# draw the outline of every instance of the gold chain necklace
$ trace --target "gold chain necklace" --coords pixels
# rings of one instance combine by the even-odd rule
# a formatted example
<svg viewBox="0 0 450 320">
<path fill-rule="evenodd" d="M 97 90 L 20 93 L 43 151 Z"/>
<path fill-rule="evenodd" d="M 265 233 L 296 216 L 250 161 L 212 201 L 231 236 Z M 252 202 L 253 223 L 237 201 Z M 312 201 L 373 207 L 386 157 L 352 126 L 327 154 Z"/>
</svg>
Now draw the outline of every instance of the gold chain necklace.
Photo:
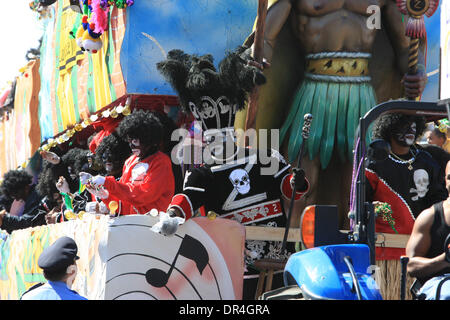
<svg viewBox="0 0 450 320">
<path fill-rule="evenodd" d="M 408 164 L 408 168 L 409 170 L 413 170 L 413 168 L 412 164 L 415 160 L 415 156 L 413 152 L 411 150 L 409 151 L 412 155 L 412 157 L 408 160 L 406 160 L 402 159 L 395 154 L 396 153 L 390 152 L 390 153 L 389 157 L 395 162 L 402 164 Z M 391 155 L 395 157 L 393 159 L 391 156 Z"/>
</svg>

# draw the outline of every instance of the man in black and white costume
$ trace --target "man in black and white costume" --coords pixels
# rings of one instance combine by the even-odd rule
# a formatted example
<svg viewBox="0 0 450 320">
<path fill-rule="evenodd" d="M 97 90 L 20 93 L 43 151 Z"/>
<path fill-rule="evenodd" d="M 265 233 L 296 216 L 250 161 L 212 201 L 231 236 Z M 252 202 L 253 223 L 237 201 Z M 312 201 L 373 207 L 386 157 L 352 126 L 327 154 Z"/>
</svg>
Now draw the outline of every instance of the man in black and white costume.
<svg viewBox="0 0 450 320">
<path fill-rule="evenodd" d="M 366 196 L 369 201 L 376 201 L 389 204 L 392 210 L 391 217 L 379 215 L 375 222 L 376 232 L 405 234 L 410 235 L 416 218 L 421 212 L 435 203 L 445 200 L 448 194 L 444 186 L 444 174 L 439 165 L 428 152 L 414 143 L 421 136 L 425 129 L 425 118 L 419 116 L 397 113 L 388 113 L 380 116 L 374 124 L 372 135 L 376 141 L 383 141 L 389 145 L 387 157 L 369 162 L 365 172 L 368 182 L 366 186 Z M 405 248 L 398 248 L 376 247 L 376 260 L 399 260 L 400 256 L 405 255 Z"/>
<path fill-rule="evenodd" d="M 290 166 L 277 151 L 271 149 L 241 148 L 235 145 L 234 125 L 235 113 L 244 107 L 247 96 L 255 86 L 265 83 L 265 78 L 261 71 L 248 63 L 250 58 L 241 46 L 235 51 L 230 53 L 220 62 L 218 71 L 214 68 L 212 55 L 191 56 L 179 50 L 170 51 L 166 60 L 158 63 L 157 67 L 178 94 L 180 99 L 181 105 L 185 112 L 191 112 L 197 121 L 201 123 L 205 145 L 203 163 L 200 167 L 192 169 L 186 173 L 182 192 L 174 196 L 165 216 L 160 216 L 161 221 L 155 229 L 166 235 L 170 235 L 176 232 L 180 217 L 186 220 L 191 218 L 202 205 L 206 212 L 212 211 L 222 218 L 233 219 L 245 225 L 254 225 L 276 227 L 285 227 L 287 219 L 283 207 L 282 196 L 291 199 L 294 183 L 297 191 L 295 201 L 309 190 L 309 184 L 302 169 L 294 169 L 294 174 L 290 174 Z M 289 243 L 283 253 L 281 249 L 282 243 L 273 241 L 250 241 L 246 242 L 246 263 L 247 269 L 244 284 L 244 299 L 254 299 L 258 269 L 252 268 L 253 261 L 265 258 L 284 260 L 294 251 L 293 244 Z M 274 278 L 274 285 L 278 281 L 282 285 L 281 273 Z"/>
</svg>

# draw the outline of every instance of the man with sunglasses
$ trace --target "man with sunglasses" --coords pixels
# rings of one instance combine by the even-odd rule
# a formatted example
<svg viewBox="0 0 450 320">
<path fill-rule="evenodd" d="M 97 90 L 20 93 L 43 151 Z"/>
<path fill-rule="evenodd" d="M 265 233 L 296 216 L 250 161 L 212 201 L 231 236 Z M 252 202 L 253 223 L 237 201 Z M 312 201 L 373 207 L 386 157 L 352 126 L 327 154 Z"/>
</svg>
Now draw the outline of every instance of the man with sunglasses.
<svg viewBox="0 0 450 320">
<path fill-rule="evenodd" d="M 87 185 L 88 190 L 95 194 L 101 189 L 106 191 L 103 201 L 108 207 L 110 202 L 115 200 L 118 204 L 117 215 L 144 214 L 155 208 L 159 211 L 166 211 L 174 193 L 174 178 L 170 158 L 160 150 L 162 144 L 163 130 L 162 124 L 156 115 L 151 111 L 141 110 L 135 110 L 121 121 L 118 128 L 119 136 L 128 142 L 132 155 L 125 161 L 121 177 L 118 182 L 114 176 L 93 176 L 84 172 L 80 173 L 81 183 Z"/>
</svg>

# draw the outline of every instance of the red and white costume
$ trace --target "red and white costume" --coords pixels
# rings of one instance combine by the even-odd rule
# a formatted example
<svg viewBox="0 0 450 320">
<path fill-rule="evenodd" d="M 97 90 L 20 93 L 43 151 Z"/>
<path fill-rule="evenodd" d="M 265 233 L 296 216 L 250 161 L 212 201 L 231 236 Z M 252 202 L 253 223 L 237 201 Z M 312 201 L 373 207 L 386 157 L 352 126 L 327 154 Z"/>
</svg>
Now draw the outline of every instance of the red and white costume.
<svg viewBox="0 0 450 320">
<path fill-rule="evenodd" d="M 119 206 L 116 212 L 118 215 L 143 214 L 147 213 L 154 208 L 161 212 L 166 210 L 174 194 L 174 179 L 170 157 L 159 151 L 140 161 L 137 156 L 133 155 L 124 162 L 123 174 L 118 182 L 113 176 L 106 177 L 104 187 L 109 191 L 109 198 L 103 200 L 108 207 L 110 201 L 114 200 L 118 202 Z"/>
</svg>

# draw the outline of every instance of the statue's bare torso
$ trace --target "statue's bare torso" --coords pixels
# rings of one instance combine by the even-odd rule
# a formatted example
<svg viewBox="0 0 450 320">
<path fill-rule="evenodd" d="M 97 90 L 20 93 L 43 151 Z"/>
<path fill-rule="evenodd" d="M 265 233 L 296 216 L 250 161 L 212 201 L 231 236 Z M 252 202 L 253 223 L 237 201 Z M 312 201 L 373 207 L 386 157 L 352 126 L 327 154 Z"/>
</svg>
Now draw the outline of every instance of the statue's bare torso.
<svg viewBox="0 0 450 320">
<path fill-rule="evenodd" d="M 298 0 L 293 2 L 292 15 L 292 26 L 294 33 L 308 53 L 314 52 L 335 51 L 351 51 L 370 52 L 373 44 L 377 29 L 368 27 L 368 19 L 373 12 L 368 13 L 368 7 L 372 5 L 376 5 L 380 7 L 384 5 L 385 0 Z"/>
<path fill-rule="evenodd" d="M 372 6 L 379 8 L 378 25 L 383 19 L 383 27 L 387 29 L 392 44 L 399 57 L 407 53 L 409 39 L 404 36 L 404 28 L 401 15 L 397 8 L 394 0 L 281 0 L 269 10 L 266 22 L 265 41 L 266 39 L 265 56 L 270 62 L 273 47 L 277 36 L 285 22 L 289 22 L 294 35 L 298 40 L 306 53 L 330 52 L 371 52 L 378 29 L 373 24 L 375 11 L 367 10 Z"/>
</svg>

